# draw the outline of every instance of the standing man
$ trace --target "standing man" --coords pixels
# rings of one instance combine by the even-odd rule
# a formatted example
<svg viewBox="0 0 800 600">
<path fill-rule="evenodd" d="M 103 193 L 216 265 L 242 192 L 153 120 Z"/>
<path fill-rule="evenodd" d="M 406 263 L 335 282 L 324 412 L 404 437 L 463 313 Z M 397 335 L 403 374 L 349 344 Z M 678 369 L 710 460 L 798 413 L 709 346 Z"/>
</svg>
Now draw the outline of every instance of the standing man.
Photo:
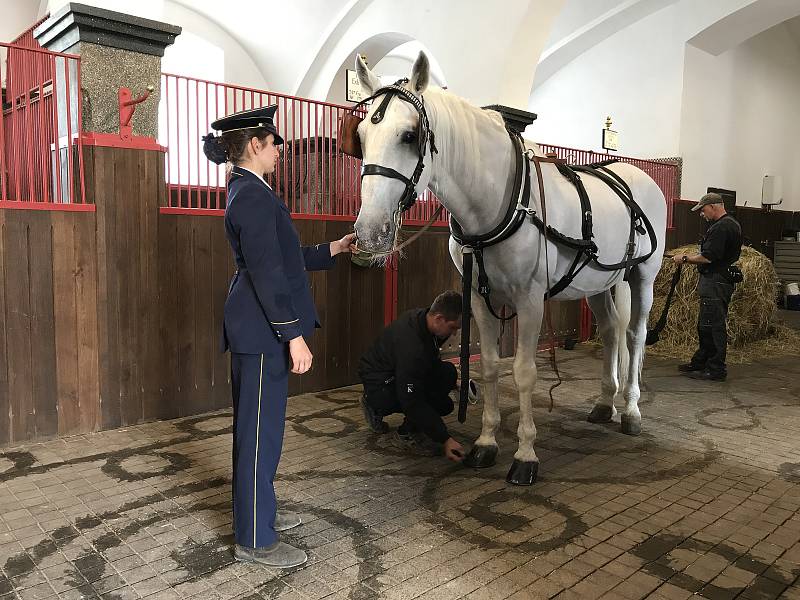
<svg viewBox="0 0 800 600">
<path fill-rule="evenodd" d="M 440 346 L 461 327 L 462 300 L 460 294 L 454 291 L 447 291 L 437 297 L 429 308 L 409 310 L 388 326 L 362 357 L 359 364 L 359 374 L 364 386 L 362 406 L 367 423 L 375 433 L 385 433 L 389 430 L 382 417 L 401 412 L 406 417 L 396 434 L 405 447 L 419 446 L 421 434 L 443 446 L 445 457 L 459 463 L 463 457 L 463 447 L 450 435 L 441 417 L 453 412 L 454 404 L 448 393 L 457 387 L 457 370 L 453 364 L 440 359 Z"/>
<path fill-rule="evenodd" d="M 726 361 L 727 339 L 726 317 L 734 287 L 727 270 L 741 257 L 742 235 L 740 224 L 726 211 L 721 195 L 714 193 L 705 194 L 691 211 L 700 211 L 702 217 L 711 224 L 701 242 L 699 254 L 691 255 L 685 254 L 673 256 L 674 263 L 691 263 L 696 265 L 699 273 L 698 291 L 700 298 L 700 308 L 698 320 L 699 348 L 689 363 L 680 365 L 678 370 L 695 379 L 714 381 L 724 381 L 727 376 Z"/>
<path fill-rule="evenodd" d="M 354 236 L 350 234 L 337 241 L 306 247 L 302 247 L 288 209 L 263 178 L 275 171 L 279 145 L 283 143 L 273 120 L 277 105 L 234 113 L 210 124 L 222 135 L 204 137 L 204 152 L 211 162 L 229 164 L 228 196 L 224 224 L 237 269 L 231 282 L 224 308 L 222 350 L 230 350 L 233 405 L 233 522 L 236 560 L 281 568 L 297 566 L 308 560 L 305 551 L 280 541 L 278 533 L 302 524 L 299 515 L 278 510 L 274 489 L 274 479 L 281 454 L 287 398 L 289 372 L 303 374 L 311 368 L 313 356 L 306 342 L 319 325 L 306 271 L 331 269 L 336 254 L 350 251 Z"/>
</svg>

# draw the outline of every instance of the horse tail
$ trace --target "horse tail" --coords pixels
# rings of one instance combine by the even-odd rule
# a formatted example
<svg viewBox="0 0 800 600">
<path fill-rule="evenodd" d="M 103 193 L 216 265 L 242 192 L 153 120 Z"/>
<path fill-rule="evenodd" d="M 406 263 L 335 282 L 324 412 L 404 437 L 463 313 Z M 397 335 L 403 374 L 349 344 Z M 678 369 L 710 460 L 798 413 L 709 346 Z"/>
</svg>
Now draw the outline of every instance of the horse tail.
<svg viewBox="0 0 800 600">
<path fill-rule="evenodd" d="M 618 317 L 616 326 L 617 330 L 618 370 L 619 392 L 623 390 L 628 374 L 629 356 L 627 344 L 627 329 L 630 321 L 631 311 L 631 293 L 629 284 L 625 281 L 621 281 L 615 286 L 614 293 L 614 302 Z"/>
</svg>

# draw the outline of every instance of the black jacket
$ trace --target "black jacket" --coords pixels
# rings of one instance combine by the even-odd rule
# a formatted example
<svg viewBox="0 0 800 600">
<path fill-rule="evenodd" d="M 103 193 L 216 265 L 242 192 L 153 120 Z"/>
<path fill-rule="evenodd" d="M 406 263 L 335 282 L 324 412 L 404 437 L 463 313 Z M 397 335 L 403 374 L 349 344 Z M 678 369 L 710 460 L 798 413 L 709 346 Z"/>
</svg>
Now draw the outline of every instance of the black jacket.
<svg viewBox="0 0 800 600">
<path fill-rule="evenodd" d="M 698 264 L 698 271 L 702 274 L 709 274 L 713 273 L 724 274 L 729 266 L 739 260 L 742 246 L 742 231 L 739 222 L 729 214 L 725 214 L 719 219 L 711 223 L 700 245 L 700 252 L 702 256 L 709 260 L 710 264 Z"/>
<path fill-rule="evenodd" d="M 440 340 L 428 330 L 426 319 L 428 307 L 405 312 L 386 328 L 361 358 L 359 364 L 359 375 L 365 387 L 390 385 L 394 387 L 397 399 L 409 421 L 418 427 L 437 442 L 444 442 L 450 437 L 440 416 L 425 399 L 426 381 L 435 365 L 440 362 L 440 347 L 447 340 Z"/>
</svg>

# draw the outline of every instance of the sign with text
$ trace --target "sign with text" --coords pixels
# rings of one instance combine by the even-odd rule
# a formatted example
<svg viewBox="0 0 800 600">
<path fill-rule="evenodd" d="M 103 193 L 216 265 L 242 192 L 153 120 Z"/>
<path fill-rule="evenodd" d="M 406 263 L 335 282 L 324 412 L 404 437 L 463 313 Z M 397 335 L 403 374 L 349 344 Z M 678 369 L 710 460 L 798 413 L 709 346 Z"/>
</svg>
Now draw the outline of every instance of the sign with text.
<svg viewBox="0 0 800 600">
<path fill-rule="evenodd" d="M 608 129 L 602 129 L 602 149 L 617 151 L 618 149 L 618 134 L 616 131 Z"/>
<path fill-rule="evenodd" d="M 346 69 L 346 95 L 347 101 L 359 103 L 364 97 L 357 73 L 355 70 Z"/>
</svg>

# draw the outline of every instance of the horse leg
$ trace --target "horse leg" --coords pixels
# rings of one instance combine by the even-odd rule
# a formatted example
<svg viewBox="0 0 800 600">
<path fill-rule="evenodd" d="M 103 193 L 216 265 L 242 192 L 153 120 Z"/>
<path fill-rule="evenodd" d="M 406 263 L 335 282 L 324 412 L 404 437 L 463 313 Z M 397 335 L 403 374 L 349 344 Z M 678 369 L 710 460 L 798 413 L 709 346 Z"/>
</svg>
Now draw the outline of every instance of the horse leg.
<svg viewBox="0 0 800 600">
<path fill-rule="evenodd" d="M 495 464 L 498 448 L 495 435 L 501 420 L 498 403 L 498 393 L 499 353 L 498 343 L 501 323 L 490 314 L 482 297 L 473 291 L 471 297 L 473 315 L 478 326 L 481 343 L 481 367 L 483 379 L 483 395 L 484 405 L 482 417 L 482 429 L 480 435 L 463 461 L 466 466 L 480 468 L 489 467 Z M 468 382 L 461 382 L 461 385 L 468 385 Z"/>
<path fill-rule="evenodd" d="M 513 369 L 514 377 L 519 396 L 520 414 L 518 429 L 519 446 L 506 479 L 508 483 L 516 485 L 531 485 L 535 482 L 538 470 L 539 461 L 533 447 L 536 436 L 536 428 L 532 413 L 532 398 L 537 376 L 535 360 L 542 320 L 544 304 L 540 293 L 535 300 L 529 296 L 517 303 L 518 323 L 518 339 Z"/>
<path fill-rule="evenodd" d="M 618 325 L 619 316 L 609 290 L 586 299 L 597 321 L 599 331 L 603 344 L 603 373 L 601 383 L 601 395 L 588 416 L 588 421 L 594 423 L 603 423 L 610 422 L 616 413 L 614 405 L 614 398 L 619 390 L 618 367 L 618 344 L 620 333 Z"/>
<path fill-rule="evenodd" d="M 640 389 L 639 384 L 644 355 L 647 321 L 653 300 L 653 280 L 649 278 L 642 278 L 637 269 L 632 271 L 629 280 L 631 293 L 630 298 L 630 319 L 627 329 L 628 365 L 623 391 L 623 396 L 625 400 L 625 408 L 621 418 L 621 429 L 623 433 L 630 435 L 639 435 L 641 431 L 641 416 L 638 406 L 638 402 L 640 398 Z"/>
</svg>

